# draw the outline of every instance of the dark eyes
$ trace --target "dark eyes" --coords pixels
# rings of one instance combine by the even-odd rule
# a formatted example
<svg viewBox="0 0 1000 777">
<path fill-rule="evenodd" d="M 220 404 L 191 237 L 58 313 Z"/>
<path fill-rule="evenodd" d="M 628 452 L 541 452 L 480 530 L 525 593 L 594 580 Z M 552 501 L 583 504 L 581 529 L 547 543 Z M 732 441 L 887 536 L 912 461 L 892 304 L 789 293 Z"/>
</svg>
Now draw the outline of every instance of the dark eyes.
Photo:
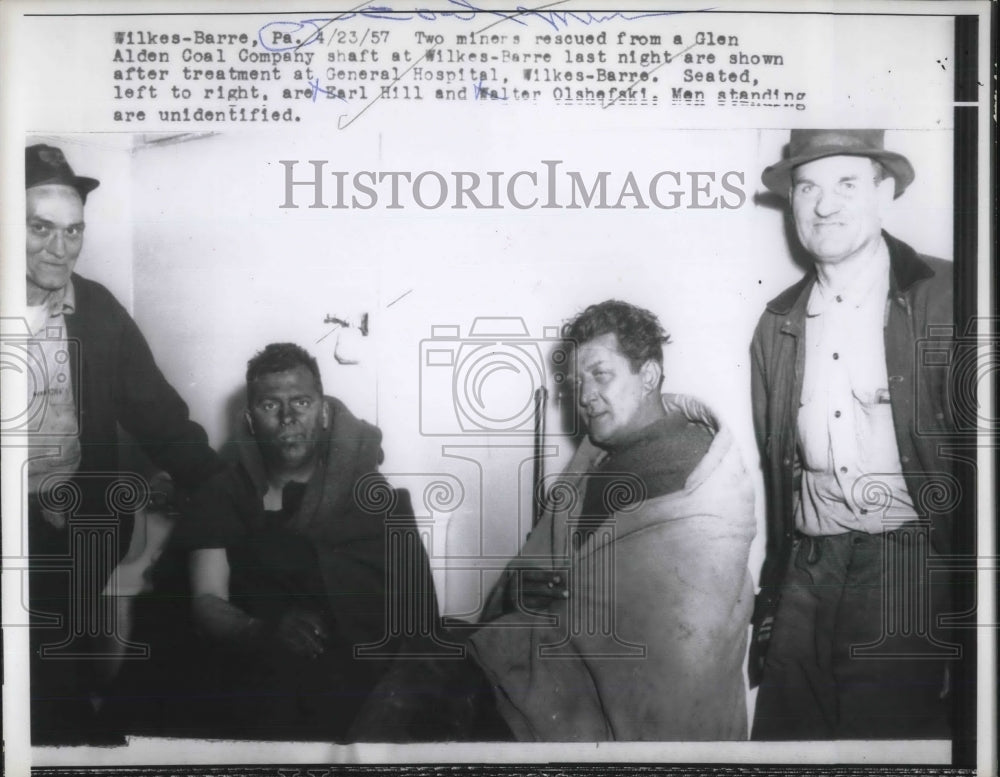
<svg viewBox="0 0 1000 777">
<path fill-rule="evenodd" d="M 29 222 L 28 227 L 31 233 L 39 237 L 48 238 L 60 229 L 53 225 L 43 222 Z M 65 237 L 69 239 L 79 239 L 82 235 L 84 231 L 84 225 L 73 225 L 62 230 Z"/>
<path fill-rule="evenodd" d="M 272 400 L 265 400 L 258 403 L 257 407 L 263 412 L 270 414 L 276 413 L 280 407 L 280 403 Z M 308 398 L 297 398 L 290 401 L 291 407 L 299 411 L 303 411 L 311 407 L 313 400 Z"/>
<path fill-rule="evenodd" d="M 823 191 L 820 187 L 813 183 L 809 182 L 802 182 L 794 185 L 793 191 L 794 195 L 801 198 L 818 199 Z M 856 195 L 858 190 L 858 186 L 857 181 L 849 180 L 840 181 L 833 186 L 832 193 L 838 196 L 846 198 Z"/>
<path fill-rule="evenodd" d="M 612 371 L 604 370 L 600 370 L 589 373 L 597 383 L 607 383 L 613 375 Z M 578 377 L 575 382 L 578 388 L 583 384 L 583 378 Z"/>
</svg>

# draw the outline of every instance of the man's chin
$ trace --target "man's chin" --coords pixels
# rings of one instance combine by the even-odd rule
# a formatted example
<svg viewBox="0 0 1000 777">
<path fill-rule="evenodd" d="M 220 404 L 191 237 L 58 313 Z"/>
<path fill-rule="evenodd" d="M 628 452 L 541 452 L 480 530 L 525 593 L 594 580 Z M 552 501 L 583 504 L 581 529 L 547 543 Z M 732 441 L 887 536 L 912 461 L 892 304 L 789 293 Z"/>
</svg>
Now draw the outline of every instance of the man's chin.
<svg viewBox="0 0 1000 777">
<path fill-rule="evenodd" d="M 852 253 L 852 247 L 849 241 L 832 236 L 828 236 L 826 239 L 822 239 L 811 241 L 811 244 L 806 246 L 808 251 L 820 261 L 828 263 L 836 263 Z"/>
<path fill-rule="evenodd" d="M 33 289 L 36 294 L 47 295 L 61 291 L 69 282 L 71 275 L 70 271 L 64 272 L 48 272 L 41 274 L 38 278 L 28 278 L 28 286 L 29 294 Z"/>
<path fill-rule="evenodd" d="M 597 447 L 604 448 L 608 446 L 608 440 L 606 435 L 602 435 L 600 432 L 588 431 L 587 436 L 590 442 Z"/>
<path fill-rule="evenodd" d="M 271 446 L 269 459 L 282 468 L 299 468 L 308 462 L 314 454 L 314 449 L 310 444 L 303 442 L 290 442 L 286 443 L 278 442 Z"/>
</svg>

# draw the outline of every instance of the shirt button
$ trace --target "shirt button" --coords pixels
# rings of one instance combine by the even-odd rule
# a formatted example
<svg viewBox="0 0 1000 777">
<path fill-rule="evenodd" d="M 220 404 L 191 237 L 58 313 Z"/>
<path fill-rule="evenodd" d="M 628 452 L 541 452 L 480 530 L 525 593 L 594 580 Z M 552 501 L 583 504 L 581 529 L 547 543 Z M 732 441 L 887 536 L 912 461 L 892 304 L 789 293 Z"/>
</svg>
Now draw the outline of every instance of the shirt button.
<svg viewBox="0 0 1000 777">
<path fill-rule="evenodd" d="M 835 352 L 834 354 L 833 352 L 833 358 L 834 360 L 838 360 L 839 358 L 839 353 Z"/>
<path fill-rule="evenodd" d="M 867 515 L 868 511 L 866 508 L 861 508 L 859 511 L 861 515 Z"/>
<path fill-rule="evenodd" d="M 840 472 L 845 474 L 848 472 L 848 468 L 846 466 L 842 466 L 841 468 L 840 466 Z"/>
<path fill-rule="evenodd" d="M 844 302 L 843 301 L 843 299 L 841 295 L 837 295 L 835 298 L 838 303 Z"/>
<path fill-rule="evenodd" d="M 838 410 L 834 412 L 834 417 L 836 418 L 840 418 L 841 416 L 841 411 Z"/>
</svg>

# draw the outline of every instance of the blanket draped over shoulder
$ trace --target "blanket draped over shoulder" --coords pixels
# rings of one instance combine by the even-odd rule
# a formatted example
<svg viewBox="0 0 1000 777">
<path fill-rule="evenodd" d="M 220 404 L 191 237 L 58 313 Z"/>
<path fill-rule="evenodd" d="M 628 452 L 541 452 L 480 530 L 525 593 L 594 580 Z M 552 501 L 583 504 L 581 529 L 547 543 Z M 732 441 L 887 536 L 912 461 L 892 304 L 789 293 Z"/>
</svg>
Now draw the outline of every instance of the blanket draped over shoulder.
<svg viewBox="0 0 1000 777">
<path fill-rule="evenodd" d="M 400 648 L 436 625 L 438 609 L 432 578 L 407 491 L 393 488 L 379 472 L 381 434 L 377 428 L 357 418 L 339 401 L 327 396 L 331 424 L 317 451 L 318 464 L 309 482 L 287 491 L 296 495 L 278 521 L 265 512 L 263 498 L 268 486 L 258 443 L 243 429 L 226 446 L 236 461 L 211 478 L 194 497 L 190 510 L 181 518 L 153 573 L 155 596 L 145 597 L 136 610 L 136 638 L 154 645 L 150 661 L 126 662 L 111 713 L 129 732 L 169 736 L 341 739 L 353 716 Z M 308 609 L 330 619 L 330 643 L 321 659 L 294 659 L 265 650 L 247 653 L 197 637 L 191 617 L 188 559 L 192 549 L 225 548 L 231 565 L 230 602 L 269 624 L 290 608 Z M 371 646 L 358 657 L 357 646 Z"/>
<path fill-rule="evenodd" d="M 312 541 L 330 610 L 334 613 L 341 638 L 354 645 L 377 643 L 386 634 L 389 612 L 400 613 L 414 607 L 418 613 L 428 613 L 432 624 L 438 609 L 428 562 L 418 541 L 404 544 L 417 548 L 416 558 L 390 560 L 400 569 L 387 569 L 388 531 L 394 527 L 397 531 L 416 532 L 409 495 L 405 490 L 393 489 L 377 469 L 382 457 L 380 429 L 355 417 L 339 399 L 325 397 L 330 413 L 330 432 L 321 440 L 317 454 L 321 464 L 310 479 L 298 507 L 285 528 Z M 264 464 L 256 442 L 237 447 L 238 461 L 255 484 L 261 497 L 266 489 Z M 386 581 L 407 582 L 399 577 L 399 570 L 409 570 L 410 585 L 389 590 Z M 259 520 L 264 520 L 261 506 Z"/>
<path fill-rule="evenodd" d="M 570 539 L 587 481 L 606 454 L 585 440 L 555 488 L 578 498 L 555 500 L 489 597 L 482 626 L 471 638 L 470 651 L 493 683 L 499 710 L 518 739 L 530 741 L 679 740 L 745 740 L 747 731 L 743 666 L 754 593 L 746 562 L 755 530 L 753 485 L 731 434 L 700 402 L 680 395 L 664 395 L 664 407 L 708 428 L 714 436 L 707 452 L 680 490 L 649 498 L 612 513 L 607 521 L 576 544 Z M 520 567 L 568 570 L 569 599 L 555 602 L 541 615 L 502 611 Z"/>
</svg>

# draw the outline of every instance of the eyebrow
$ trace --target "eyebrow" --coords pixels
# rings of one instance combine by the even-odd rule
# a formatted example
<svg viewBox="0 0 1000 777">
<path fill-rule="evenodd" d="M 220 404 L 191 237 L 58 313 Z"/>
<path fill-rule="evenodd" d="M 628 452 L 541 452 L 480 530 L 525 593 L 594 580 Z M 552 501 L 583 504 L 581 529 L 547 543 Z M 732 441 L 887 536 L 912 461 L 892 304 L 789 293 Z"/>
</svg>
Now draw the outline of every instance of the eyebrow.
<svg viewBox="0 0 1000 777">
<path fill-rule="evenodd" d="M 838 183 L 843 182 L 847 182 L 860 180 L 863 177 L 858 174 L 850 174 L 842 176 L 838 179 Z M 802 178 L 797 178 L 793 176 L 793 181 L 792 179 L 793 186 L 802 183 L 806 183 L 815 184 L 816 182 L 812 179 L 804 177 Z"/>
<path fill-rule="evenodd" d="M 47 226 L 55 227 L 57 224 L 50 220 L 37 216 L 30 216 L 29 221 Z M 69 224 L 66 228 L 79 227 L 85 226 L 85 221 L 80 221 Z"/>
<path fill-rule="evenodd" d="M 268 394 L 261 394 L 255 397 L 255 401 L 268 400 L 279 400 L 285 398 L 278 394 Z M 303 393 L 287 397 L 288 400 L 293 401 L 303 399 L 315 399 L 316 395 L 307 393 Z"/>
</svg>

